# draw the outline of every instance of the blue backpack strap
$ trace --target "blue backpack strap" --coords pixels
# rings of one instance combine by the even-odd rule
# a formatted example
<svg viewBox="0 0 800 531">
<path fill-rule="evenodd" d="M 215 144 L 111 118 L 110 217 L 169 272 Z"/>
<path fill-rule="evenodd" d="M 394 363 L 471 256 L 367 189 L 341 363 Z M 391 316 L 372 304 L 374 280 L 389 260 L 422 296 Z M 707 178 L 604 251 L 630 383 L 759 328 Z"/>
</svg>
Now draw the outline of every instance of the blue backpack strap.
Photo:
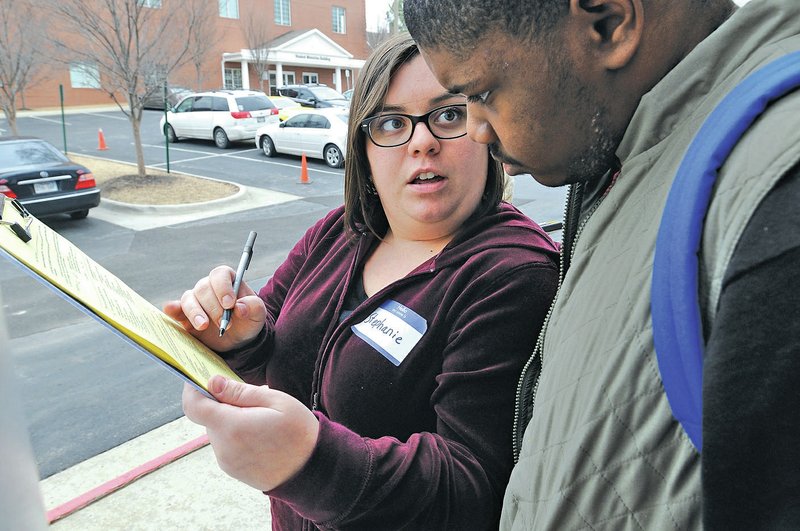
<svg viewBox="0 0 800 531">
<path fill-rule="evenodd" d="M 707 118 L 688 148 L 669 193 L 657 236 L 651 292 L 651 309 L 654 340 L 658 364 L 666 394 L 674 416 L 681 424 L 698 451 L 702 451 L 702 389 L 704 342 L 698 296 L 698 256 L 704 220 L 718 171 L 740 138 L 770 102 L 800 86 L 800 52 L 794 52 L 772 62 L 748 76 L 723 99 Z"/>
</svg>

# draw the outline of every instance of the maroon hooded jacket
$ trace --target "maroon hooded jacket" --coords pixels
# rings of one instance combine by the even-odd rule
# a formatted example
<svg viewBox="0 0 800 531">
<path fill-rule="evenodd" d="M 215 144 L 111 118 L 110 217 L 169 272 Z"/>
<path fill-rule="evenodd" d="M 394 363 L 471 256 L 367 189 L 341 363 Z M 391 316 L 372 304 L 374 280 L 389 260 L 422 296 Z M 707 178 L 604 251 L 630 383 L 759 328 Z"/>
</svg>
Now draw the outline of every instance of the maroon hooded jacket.
<svg viewBox="0 0 800 531">
<path fill-rule="evenodd" d="M 523 364 L 527 361 L 557 286 L 557 250 L 550 237 L 514 207 L 503 202 L 497 211 L 468 223 L 441 253 L 366 300 L 340 323 L 343 300 L 377 241 L 370 234 L 353 238 L 344 232 L 343 208 L 336 209 L 310 228 L 259 294 L 268 309 L 266 329 L 256 347 L 222 356 L 245 380 L 287 392 L 314 409 L 321 425 L 317 445 L 304 469 L 270 493 L 273 530 L 328 529 L 484 529 L 497 527 L 503 493 L 513 464 L 511 438 L 516 386 Z"/>
</svg>

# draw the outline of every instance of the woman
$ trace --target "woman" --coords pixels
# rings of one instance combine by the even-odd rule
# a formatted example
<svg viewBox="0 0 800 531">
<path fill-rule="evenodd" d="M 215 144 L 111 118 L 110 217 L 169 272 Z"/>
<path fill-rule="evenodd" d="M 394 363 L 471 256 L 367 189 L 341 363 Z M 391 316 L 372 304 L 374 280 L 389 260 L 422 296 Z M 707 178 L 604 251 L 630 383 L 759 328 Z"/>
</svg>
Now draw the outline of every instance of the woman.
<svg viewBox="0 0 800 531">
<path fill-rule="evenodd" d="M 409 37 L 397 37 L 382 45 L 365 64 L 352 99 L 345 178 L 345 207 L 334 210 L 309 230 L 257 296 L 244 284 L 234 304 L 231 268 L 220 267 L 164 310 L 221 355 L 246 381 L 271 387 L 254 387 L 216 377 L 209 385 L 219 404 L 186 387 L 183 406 L 190 419 L 206 426 L 219 463 L 227 473 L 270 494 L 273 529 L 341 528 L 480 529 L 496 527 L 502 495 L 512 466 L 511 441 L 513 406 L 517 379 L 532 347 L 555 290 L 557 274 L 555 245 L 538 227 L 511 206 L 501 202 L 502 170 L 489 156 L 487 148 L 466 138 L 465 97 L 450 94 L 435 80 Z M 234 309 L 230 327 L 221 339 L 216 332 L 223 307 Z"/>
</svg>

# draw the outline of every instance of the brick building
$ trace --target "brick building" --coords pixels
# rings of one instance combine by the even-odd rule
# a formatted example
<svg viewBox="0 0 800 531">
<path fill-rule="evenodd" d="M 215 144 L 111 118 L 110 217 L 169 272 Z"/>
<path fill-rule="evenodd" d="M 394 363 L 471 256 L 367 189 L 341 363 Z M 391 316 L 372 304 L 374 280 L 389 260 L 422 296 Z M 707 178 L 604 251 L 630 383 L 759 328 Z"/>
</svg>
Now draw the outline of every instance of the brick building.
<svg viewBox="0 0 800 531">
<path fill-rule="evenodd" d="M 214 20 L 214 44 L 207 54 L 199 76 L 190 63 L 169 75 L 169 84 L 187 86 L 195 91 L 224 88 L 241 88 L 262 89 L 267 93 L 284 84 L 317 82 L 326 84 L 342 92 L 351 88 L 369 52 L 366 31 L 365 0 L 206 0 L 219 7 Z M 25 105 L 29 108 L 57 106 L 60 100 L 59 85 L 63 86 L 66 106 L 110 103 L 110 99 L 91 75 L 85 75 L 86 64 L 57 64 L 37 83 L 28 87 L 24 94 Z M 255 24 L 264 38 L 263 45 L 254 49 L 248 45 L 247 26 Z M 268 65 L 261 84 L 257 70 L 257 63 L 265 58 Z M 162 0 L 138 0 L 144 5 L 157 10 Z"/>
</svg>

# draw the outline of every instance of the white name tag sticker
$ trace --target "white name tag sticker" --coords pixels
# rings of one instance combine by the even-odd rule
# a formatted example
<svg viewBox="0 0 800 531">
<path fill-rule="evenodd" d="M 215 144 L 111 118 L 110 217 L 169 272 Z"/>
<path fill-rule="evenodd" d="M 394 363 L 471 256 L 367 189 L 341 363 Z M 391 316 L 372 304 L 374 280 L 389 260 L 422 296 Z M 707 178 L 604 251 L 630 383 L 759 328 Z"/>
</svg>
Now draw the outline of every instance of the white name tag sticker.
<svg viewBox="0 0 800 531">
<path fill-rule="evenodd" d="M 359 323 L 351 327 L 352 332 L 369 344 L 396 366 L 399 366 L 422 337 L 427 329 L 427 321 L 411 309 L 393 300 L 388 300 Z"/>
</svg>

